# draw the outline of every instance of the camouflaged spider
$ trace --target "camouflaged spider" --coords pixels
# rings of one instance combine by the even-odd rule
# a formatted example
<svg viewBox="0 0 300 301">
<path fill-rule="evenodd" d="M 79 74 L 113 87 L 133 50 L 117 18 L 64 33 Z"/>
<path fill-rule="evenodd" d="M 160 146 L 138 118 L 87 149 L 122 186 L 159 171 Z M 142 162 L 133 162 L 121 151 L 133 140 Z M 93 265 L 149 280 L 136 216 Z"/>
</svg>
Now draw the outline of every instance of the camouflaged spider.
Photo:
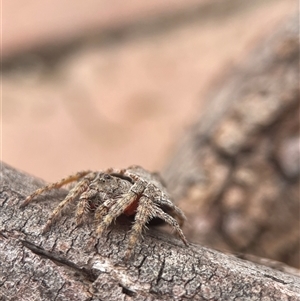
<svg viewBox="0 0 300 301">
<path fill-rule="evenodd" d="M 54 210 L 50 216 L 43 230 L 44 233 L 49 230 L 51 226 L 59 217 L 70 203 L 74 202 L 79 196 L 76 212 L 76 221 L 78 226 L 83 223 L 88 212 L 94 211 L 95 224 L 97 224 L 96 235 L 100 236 L 116 218 L 122 214 L 129 216 L 134 215 L 134 222 L 130 232 L 128 247 L 125 256 L 126 260 L 130 258 L 135 245 L 142 234 L 143 229 L 148 222 L 154 218 L 158 218 L 172 226 L 176 231 L 183 242 L 188 245 L 187 241 L 180 227 L 185 219 L 183 212 L 176 206 L 172 202 L 166 189 L 156 175 L 148 172 L 141 167 L 137 166 L 132 166 L 128 168 L 120 170 L 111 168 L 103 172 L 82 171 L 49 185 L 37 190 L 27 197 L 21 206 L 23 207 L 27 205 L 36 197 L 44 192 L 59 188 L 69 183 L 76 182 L 75 186 L 71 189 L 66 197 Z"/>
</svg>

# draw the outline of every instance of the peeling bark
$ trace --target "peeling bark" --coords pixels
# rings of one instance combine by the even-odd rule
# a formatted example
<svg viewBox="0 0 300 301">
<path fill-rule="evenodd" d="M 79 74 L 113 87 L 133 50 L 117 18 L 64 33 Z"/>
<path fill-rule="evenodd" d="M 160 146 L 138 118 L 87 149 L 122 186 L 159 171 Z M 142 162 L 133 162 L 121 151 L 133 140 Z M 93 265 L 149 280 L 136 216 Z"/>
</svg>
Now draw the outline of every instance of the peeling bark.
<svg viewBox="0 0 300 301">
<path fill-rule="evenodd" d="M 300 300 L 300 277 L 279 271 L 193 244 L 187 248 L 174 237 L 152 229 L 146 232 L 144 237 L 136 249 L 132 260 L 126 263 L 122 259 L 126 250 L 127 235 L 129 226 L 126 220 L 118 221 L 95 246 L 90 247 L 87 243 L 94 229 L 91 223 L 76 229 L 73 213 L 69 212 L 45 235 L 40 234 L 41 229 L 53 209 L 64 196 L 66 191 L 61 190 L 49 196 L 43 197 L 36 202 L 22 209 L 18 208 L 26 196 L 39 187 L 45 185 L 42 181 L 14 169 L 3 162 L 1 171 L 0 214 L 0 300 L 201 300 L 216 299 L 223 300 L 257 300 L 265 298 L 265 300 Z"/>
<path fill-rule="evenodd" d="M 300 222 L 299 217 L 300 155 L 299 61 L 299 14 L 293 16 L 266 41 L 256 49 L 239 69 L 233 71 L 212 96 L 204 113 L 185 135 L 163 175 L 171 192 L 180 200 L 178 204 L 187 215 L 189 222 L 184 230 L 189 239 L 220 250 L 248 253 L 284 262 L 295 267 L 300 267 Z"/>
</svg>

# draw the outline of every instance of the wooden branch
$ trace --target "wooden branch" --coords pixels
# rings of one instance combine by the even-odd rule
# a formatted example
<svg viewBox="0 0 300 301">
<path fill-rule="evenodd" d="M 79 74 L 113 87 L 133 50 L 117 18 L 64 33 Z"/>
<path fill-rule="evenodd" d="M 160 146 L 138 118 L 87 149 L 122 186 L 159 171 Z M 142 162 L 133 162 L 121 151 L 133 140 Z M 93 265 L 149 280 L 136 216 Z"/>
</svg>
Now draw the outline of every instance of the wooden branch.
<svg viewBox="0 0 300 301">
<path fill-rule="evenodd" d="M 48 233 L 41 235 L 40 230 L 45 223 L 50 212 L 64 195 L 64 190 L 46 197 L 22 209 L 18 208 L 24 198 L 44 183 L 3 163 L 1 172 L 0 213 L 0 300 L 200 300 L 236 300 L 240 299 L 255 300 L 300 300 L 300 278 L 296 276 L 246 261 L 205 248 L 201 246 L 192 244 L 187 248 L 178 240 L 172 236 L 153 230 L 148 231 L 137 248 L 131 261 L 127 263 L 122 261 L 126 246 L 128 226 L 123 220 L 119 222 L 94 246 L 90 247 L 88 242 L 93 230 L 92 224 L 75 229 L 74 213 L 68 212 Z"/>
<path fill-rule="evenodd" d="M 300 267 L 300 251 L 299 196 L 300 174 L 299 163 L 300 159 L 299 88 L 299 33 L 298 14 L 290 17 L 285 24 L 274 30 L 274 34 L 255 50 L 246 60 L 244 64 L 228 75 L 208 100 L 207 108 L 183 138 L 163 175 L 171 192 L 180 200 L 178 204 L 185 212 L 189 221 L 186 225 L 185 232 L 188 238 L 196 242 L 200 242 L 217 249 L 254 254 L 261 257 L 265 257 L 284 262 L 295 267 Z"/>
</svg>

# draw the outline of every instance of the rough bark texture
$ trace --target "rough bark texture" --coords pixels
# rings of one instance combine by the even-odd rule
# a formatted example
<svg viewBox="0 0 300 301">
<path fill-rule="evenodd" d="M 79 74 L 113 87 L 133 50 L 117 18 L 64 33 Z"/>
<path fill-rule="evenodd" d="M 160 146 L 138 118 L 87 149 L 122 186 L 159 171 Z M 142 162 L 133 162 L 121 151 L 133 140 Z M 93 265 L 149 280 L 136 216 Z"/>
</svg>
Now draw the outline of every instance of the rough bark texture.
<svg viewBox="0 0 300 301">
<path fill-rule="evenodd" d="M 185 232 L 193 242 L 200 242 L 218 249 L 251 253 L 259 256 L 266 257 L 285 262 L 296 267 L 300 266 L 299 184 L 300 145 L 299 126 L 299 31 L 297 14 L 249 57 L 245 65 L 232 73 L 209 99 L 209 105 L 197 122 L 186 135 L 163 175 L 169 185 L 170 189 L 180 201 L 179 205 L 189 217 Z"/>
<path fill-rule="evenodd" d="M 18 208 L 24 198 L 34 190 L 44 184 L 42 181 L 14 169 L 3 163 L 1 173 L 0 210 L 0 300 L 191 300 L 246 300 L 300 300 L 300 278 L 289 273 L 285 273 L 196 245 L 184 247 L 180 241 L 168 235 L 153 231 L 147 232 L 138 247 L 132 260 L 127 263 L 123 262 L 122 258 L 126 249 L 126 237 L 128 226 L 124 221 L 118 222 L 92 249 L 87 243 L 93 230 L 92 226 L 87 225 L 76 229 L 73 214 L 69 213 L 48 233 L 41 235 L 40 231 L 52 209 L 65 194 L 63 190 L 44 198 L 23 209 Z"/>
</svg>

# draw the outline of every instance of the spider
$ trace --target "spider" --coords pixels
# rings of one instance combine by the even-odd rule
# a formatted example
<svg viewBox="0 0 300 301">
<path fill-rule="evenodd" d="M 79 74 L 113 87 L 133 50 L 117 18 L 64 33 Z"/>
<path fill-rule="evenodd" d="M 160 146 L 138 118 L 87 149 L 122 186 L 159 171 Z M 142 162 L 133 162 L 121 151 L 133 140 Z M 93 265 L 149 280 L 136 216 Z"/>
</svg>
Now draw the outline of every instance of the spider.
<svg viewBox="0 0 300 301">
<path fill-rule="evenodd" d="M 126 169 L 116 169 L 110 168 L 103 172 L 82 171 L 39 189 L 34 192 L 26 198 L 21 207 L 27 206 L 34 198 L 47 191 L 60 188 L 65 185 L 73 182 L 77 182 L 67 195 L 64 200 L 59 203 L 52 213 L 43 229 L 43 233 L 49 230 L 52 225 L 66 209 L 68 205 L 78 199 L 77 207 L 75 215 L 77 225 L 81 225 L 89 212 L 93 212 L 96 227 L 96 235 L 99 236 L 107 229 L 114 220 L 122 214 L 129 216 L 134 216 L 134 221 L 130 232 L 128 244 L 124 259 L 129 259 L 135 246 L 142 234 L 144 228 L 150 220 L 157 218 L 169 224 L 174 228 L 185 245 L 189 245 L 180 227 L 185 219 L 183 212 L 171 201 L 170 196 L 159 178 L 157 174 L 149 172 L 139 166 L 131 166 Z"/>
</svg>

